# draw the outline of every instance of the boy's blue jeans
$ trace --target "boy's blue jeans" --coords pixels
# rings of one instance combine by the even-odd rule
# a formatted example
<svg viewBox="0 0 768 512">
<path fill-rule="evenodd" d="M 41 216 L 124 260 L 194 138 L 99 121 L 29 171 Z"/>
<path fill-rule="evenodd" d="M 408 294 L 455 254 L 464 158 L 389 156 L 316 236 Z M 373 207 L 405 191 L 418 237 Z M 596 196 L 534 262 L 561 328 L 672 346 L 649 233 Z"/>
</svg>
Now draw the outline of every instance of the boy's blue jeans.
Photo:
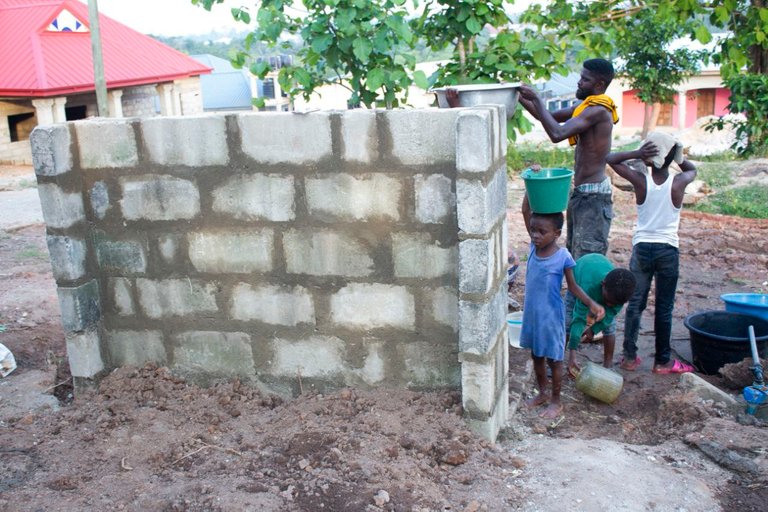
<svg viewBox="0 0 768 512">
<path fill-rule="evenodd" d="M 625 320 L 625 330 L 623 348 L 625 361 L 633 361 L 637 355 L 637 340 L 642 312 L 646 309 L 651 283 L 654 278 L 656 287 L 654 324 L 655 338 L 655 365 L 665 364 L 670 360 L 671 352 L 670 344 L 672 321 L 672 315 L 679 272 L 679 250 L 670 244 L 641 242 L 634 245 L 630 263 L 630 268 L 637 282 L 634 292 L 627 305 Z"/>
</svg>

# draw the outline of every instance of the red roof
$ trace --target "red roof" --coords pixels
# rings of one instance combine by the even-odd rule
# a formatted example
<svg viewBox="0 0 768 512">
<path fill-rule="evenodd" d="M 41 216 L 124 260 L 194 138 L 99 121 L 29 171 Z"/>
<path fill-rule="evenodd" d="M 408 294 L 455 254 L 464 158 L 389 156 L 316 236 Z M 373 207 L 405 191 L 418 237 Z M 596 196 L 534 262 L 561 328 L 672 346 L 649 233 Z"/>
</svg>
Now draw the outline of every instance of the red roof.
<svg viewBox="0 0 768 512">
<path fill-rule="evenodd" d="M 90 32 L 54 32 L 46 30 L 55 18 L 65 9 L 88 28 L 89 24 L 87 5 L 75 0 L 0 0 L 0 97 L 41 97 L 62 95 L 95 90 Z M 163 82 L 209 73 L 211 69 L 188 56 L 101 14 L 99 20 L 105 77 L 108 89 Z"/>
</svg>

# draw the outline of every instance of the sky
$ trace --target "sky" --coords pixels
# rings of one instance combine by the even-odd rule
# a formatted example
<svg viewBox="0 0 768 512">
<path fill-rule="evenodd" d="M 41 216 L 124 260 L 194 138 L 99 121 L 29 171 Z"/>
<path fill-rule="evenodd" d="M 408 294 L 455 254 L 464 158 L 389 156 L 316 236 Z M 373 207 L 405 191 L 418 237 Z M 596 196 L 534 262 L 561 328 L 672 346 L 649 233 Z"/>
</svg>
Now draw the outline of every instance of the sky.
<svg viewBox="0 0 768 512">
<path fill-rule="evenodd" d="M 97 0 L 98 8 L 100 13 L 120 22 L 141 33 L 166 36 L 206 34 L 212 31 L 228 31 L 233 28 L 242 31 L 248 29 L 245 24 L 234 21 L 231 16 L 230 8 L 244 5 L 252 7 L 256 2 L 249 0 L 226 0 L 224 4 L 215 5 L 210 12 L 199 6 L 192 5 L 191 0 Z M 87 0 L 79 0 L 83 3 L 87 4 Z"/>
<path fill-rule="evenodd" d="M 206 34 L 212 31 L 228 31 L 233 28 L 240 31 L 247 30 L 247 26 L 232 19 L 230 11 L 232 7 L 248 6 L 254 16 L 256 1 L 252 0 L 227 0 L 222 4 L 214 5 L 210 12 L 199 6 L 192 5 L 190 0 L 97 0 L 100 13 L 118 21 L 142 33 L 167 36 Z M 512 10 L 518 11 L 535 0 L 517 0 Z M 87 4 L 87 0 L 79 0 Z"/>
</svg>

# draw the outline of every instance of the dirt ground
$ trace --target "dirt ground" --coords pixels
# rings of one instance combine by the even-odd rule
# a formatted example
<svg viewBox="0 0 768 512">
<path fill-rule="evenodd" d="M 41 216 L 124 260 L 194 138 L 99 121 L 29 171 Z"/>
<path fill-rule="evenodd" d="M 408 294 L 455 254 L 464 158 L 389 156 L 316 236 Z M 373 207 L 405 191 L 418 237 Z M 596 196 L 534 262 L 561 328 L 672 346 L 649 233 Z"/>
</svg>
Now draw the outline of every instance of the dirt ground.
<svg viewBox="0 0 768 512">
<path fill-rule="evenodd" d="M 19 368 L 0 382 L 0 510 L 319 511 L 495 511 L 499 510 L 762 511 L 768 502 L 768 430 L 765 423 L 740 415 L 718 402 L 704 401 L 675 387 L 679 377 L 651 374 L 653 333 L 643 330 L 640 341 L 641 370 L 624 374 L 626 384 L 618 400 L 609 406 L 584 396 L 568 381 L 564 387 L 565 412 L 558 420 L 546 422 L 521 407 L 494 446 L 472 435 L 462 423 L 459 392 L 421 393 L 389 390 L 367 391 L 348 389 L 326 396 L 306 393 L 290 401 L 265 395 L 234 380 L 203 390 L 153 366 L 117 369 L 104 380 L 99 390 L 73 400 L 55 291 L 47 256 L 44 227 L 39 224 L 0 233 L 0 339 L 15 355 Z M 768 286 L 768 222 L 684 212 L 681 225 L 681 273 L 673 331 L 673 347 L 681 358 L 691 358 L 684 318 L 692 312 L 722 308 L 720 293 L 765 290 Z M 619 266 L 628 266 L 634 209 L 630 193 L 618 191 L 609 257 Z M 510 349 L 510 391 L 514 401 L 531 395 L 530 358 L 523 350 Z M 510 247 L 524 255 L 528 240 L 518 218 L 522 184 L 510 181 Z M 58 399 L 41 406 L 20 401 L 13 385 L 27 380 Z M 600 360 L 602 346 L 594 344 L 580 351 L 581 360 Z M 705 379 L 737 396 L 717 375 Z M 513 290 L 522 303 L 522 271 Z"/>
</svg>

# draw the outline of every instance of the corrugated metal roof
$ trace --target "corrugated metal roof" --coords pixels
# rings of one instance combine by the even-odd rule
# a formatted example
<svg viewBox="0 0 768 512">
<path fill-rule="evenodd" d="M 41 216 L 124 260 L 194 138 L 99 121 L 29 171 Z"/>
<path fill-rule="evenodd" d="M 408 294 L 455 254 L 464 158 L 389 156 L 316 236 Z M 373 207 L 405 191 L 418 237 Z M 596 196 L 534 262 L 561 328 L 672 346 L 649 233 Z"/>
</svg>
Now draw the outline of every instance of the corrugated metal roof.
<svg viewBox="0 0 768 512">
<path fill-rule="evenodd" d="M 213 70 L 209 75 L 201 76 L 201 88 L 204 111 L 233 110 L 249 110 L 253 109 L 250 80 L 246 73 L 233 67 L 230 61 L 221 58 L 210 54 L 200 54 L 191 56 Z"/>
<path fill-rule="evenodd" d="M 86 5 L 75 0 L 0 0 L 0 97 L 52 96 L 94 90 L 92 55 L 90 33 L 50 32 L 46 30 L 51 21 L 65 8 L 88 27 L 88 9 Z M 208 73 L 211 69 L 192 58 L 101 14 L 99 19 L 106 84 L 108 89 L 161 82 Z"/>
</svg>

